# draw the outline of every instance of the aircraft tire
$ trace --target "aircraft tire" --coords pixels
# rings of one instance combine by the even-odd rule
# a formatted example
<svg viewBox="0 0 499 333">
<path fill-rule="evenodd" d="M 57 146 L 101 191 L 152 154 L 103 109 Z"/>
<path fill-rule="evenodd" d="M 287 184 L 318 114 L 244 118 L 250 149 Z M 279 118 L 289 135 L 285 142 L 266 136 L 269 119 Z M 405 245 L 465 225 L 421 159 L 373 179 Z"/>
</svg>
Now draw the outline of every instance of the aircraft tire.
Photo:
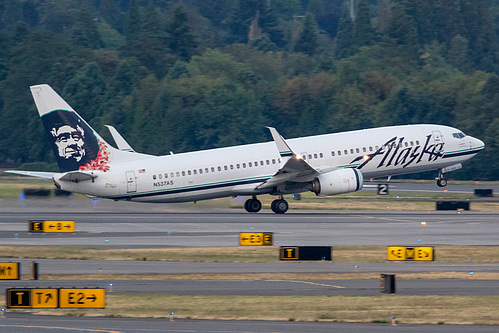
<svg viewBox="0 0 499 333">
<path fill-rule="evenodd" d="M 447 184 L 447 180 L 443 178 L 441 179 L 437 179 L 437 185 L 440 187 L 445 187 Z"/>
<path fill-rule="evenodd" d="M 273 212 L 277 214 L 283 214 L 288 210 L 289 206 L 287 201 L 283 199 L 273 200 L 271 207 Z"/>
<path fill-rule="evenodd" d="M 251 213 L 255 213 L 261 210 L 262 206 L 261 202 L 257 199 L 247 199 L 244 205 L 246 211 Z"/>
</svg>

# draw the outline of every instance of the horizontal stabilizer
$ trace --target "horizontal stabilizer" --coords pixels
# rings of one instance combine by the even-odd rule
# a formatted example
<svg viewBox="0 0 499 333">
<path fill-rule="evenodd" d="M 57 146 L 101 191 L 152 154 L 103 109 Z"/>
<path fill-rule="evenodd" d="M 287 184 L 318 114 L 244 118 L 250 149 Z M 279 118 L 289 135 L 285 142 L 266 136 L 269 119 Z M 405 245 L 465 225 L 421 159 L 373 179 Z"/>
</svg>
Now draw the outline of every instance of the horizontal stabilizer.
<svg viewBox="0 0 499 333">
<path fill-rule="evenodd" d="M 78 171 L 74 171 L 76 172 L 69 172 L 63 175 L 59 180 L 67 181 L 71 181 L 75 182 L 91 180 L 97 178 L 97 175 L 87 173 Z"/>
<path fill-rule="evenodd" d="M 4 172 L 8 173 L 17 174 L 19 174 L 17 175 L 36 177 L 39 178 L 48 179 L 52 179 L 55 174 L 58 174 L 56 173 L 52 172 L 48 172 L 28 171 L 23 171 L 13 170 L 9 170 Z"/>
</svg>

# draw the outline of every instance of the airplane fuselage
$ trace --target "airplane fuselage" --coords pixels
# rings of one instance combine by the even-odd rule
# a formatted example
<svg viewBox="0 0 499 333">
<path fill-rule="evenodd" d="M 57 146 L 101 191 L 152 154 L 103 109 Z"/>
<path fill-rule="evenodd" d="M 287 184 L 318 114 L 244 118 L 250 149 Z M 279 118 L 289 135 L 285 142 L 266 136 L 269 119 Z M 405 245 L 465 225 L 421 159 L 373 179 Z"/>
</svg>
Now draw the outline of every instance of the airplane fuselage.
<svg viewBox="0 0 499 333">
<path fill-rule="evenodd" d="M 113 163 L 110 169 L 105 171 L 96 170 L 90 171 L 98 176 L 92 181 L 77 182 L 54 179 L 62 189 L 110 199 L 146 202 L 186 202 L 230 196 L 251 195 L 270 193 L 282 194 L 302 192 L 310 190 L 310 185 L 297 179 L 278 189 L 274 188 L 257 189 L 258 185 L 272 177 L 285 164 L 274 142 L 268 142 L 155 157 L 119 163 Z M 441 169 L 458 165 L 478 153 L 483 147 L 483 142 L 470 136 L 466 136 L 459 130 L 451 127 L 436 125 L 405 125 L 314 136 L 286 140 L 290 148 L 312 167 L 323 172 L 345 168 L 357 168 L 365 178 L 382 177 Z"/>
</svg>

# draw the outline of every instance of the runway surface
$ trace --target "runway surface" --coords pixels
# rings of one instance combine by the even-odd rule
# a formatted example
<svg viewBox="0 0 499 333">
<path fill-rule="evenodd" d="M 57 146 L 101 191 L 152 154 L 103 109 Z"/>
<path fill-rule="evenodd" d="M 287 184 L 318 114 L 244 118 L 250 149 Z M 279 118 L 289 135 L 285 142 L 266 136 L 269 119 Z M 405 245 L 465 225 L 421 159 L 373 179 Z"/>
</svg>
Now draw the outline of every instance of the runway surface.
<svg viewBox="0 0 499 333">
<path fill-rule="evenodd" d="M 171 323 L 169 319 L 160 319 L 156 318 L 144 319 L 116 318 L 88 318 L 84 317 L 76 318 L 45 316 L 32 316 L 28 314 L 17 314 L 8 314 L 6 318 L 0 320 L 0 332 L 5 333 L 44 333 L 49 332 L 56 333 L 60 332 L 69 333 L 73 332 L 126 333 L 149 332 L 180 333 L 299 333 L 307 332 L 312 333 L 328 333 L 332 332 L 353 333 L 384 333 L 389 331 L 400 332 L 413 332 L 466 333 L 471 331 L 479 333 L 497 332 L 497 327 L 483 326 L 449 325 L 414 325 L 400 324 L 396 327 L 386 324 L 331 323 L 299 322 L 252 321 L 216 320 L 183 320 L 177 319 Z"/>
<path fill-rule="evenodd" d="M 420 245 L 441 244 L 464 245 L 499 245 L 499 213 L 480 213 L 469 211 L 463 213 L 430 211 L 420 212 L 368 211 L 291 211 L 281 216 L 265 210 L 257 214 L 249 214 L 240 209 L 213 209 L 182 205 L 178 206 L 101 201 L 96 203 L 86 200 L 72 201 L 34 200 L 0 202 L 0 242 L 4 245 L 71 245 L 114 248 L 238 246 L 239 231 L 274 232 L 275 245 L 294 246 L 305 245 Z M 72 234 L 28 234 L 28 220 L 76 220 L 76 232 Z"/>
<path fill-rule="evenodd" d="M 291 211 L 284 215 L 276 215 L 267 210 L 253 215 L 237 209 L 198 208 L 193 205 L 154 205 L 104 201 L 36 200 L 0 201 L 0 245 L 77 245 L 99 248 L 200 247 L 209 246 L 237 246 L 239 231 L 274 232 L 275 245 L 432 245 L 443 244 L 466 245 L 499 245 L 499 213 L 413 212 L 369 211 Z M 328 332 L 336 330 L 344 332 L 385 332 L 390 329 L 406 332 L 468 332 L 471 327 L 461 326 L 402 325 L 395 328 L 385 324 L 360 324 L 177 320 L 171 324 L 167 319 L 67 318 L 36 316 L 8 313 L 6 318 L 0 320 L 0 332 L 78 332 L 82 330 L 100 332 Z M 415 263 L 385 263 L 375 264 L 355 263 L 359 266 L 356 271 L 353 265 L 322 262 L 302 263 L 279 262 L 266 264 L 154 262 L 129 261 L 45 260 L 36 260 L 40 265 L 40 274 L 80 274 L 173 273 L 341 273 L 364 272 L 387 273 L 420 272 L 499 272 L 499 264 L 451 264 L 427 262 Z M 269 296 L 292 295 L 379 295 L 379 280 L 353 280 L 220 280 L 72 281 L 1 281 L 0 288 L 57 286 L 62 287 L 107 287 L 112 281 L 115 294 L 145 294 L 154 292 L 176 295 L 260 295 Z M 448 280 L 397 280 L 397 295 L 498 295 L 499 285 L 496 280 L 463 279 Z M 76 220 L 75 234 L 28 234 L 28 221 L 35 219 Z M 472 326 L 473 332 L 493 332 L 498 328 Z M 24 274 L 28 273 L 31 259 L 21 259 L 21 267 Z M 465 188 L 458 191 L 469 191 Z"/>
<path fill-rule="evenodd" d="M 57 286 L 59 288 L 73 288 L 96 287 L 109 289 L 109 283 L 113 284 L 112 294 L 140 295 L 149 294 L 184 295 L 190 296 L 203 295 L 243 296 L 337 296 L 341 295 L 364 296 L 380 296 L 380 281 L 376 279 L 305 280 L 295 279 L 293 280 L 111 280 L 105 281 L 101 280 L 47 281 L 23 281 L 19 282 L 5 281 L 0 281 L 0 288 L 45 288 Z M 478 296 L 499 295 L 499 280 L 451 279 L 396 279 L 396 295 L 405 295 L 470 296 Z"/>
</svg>

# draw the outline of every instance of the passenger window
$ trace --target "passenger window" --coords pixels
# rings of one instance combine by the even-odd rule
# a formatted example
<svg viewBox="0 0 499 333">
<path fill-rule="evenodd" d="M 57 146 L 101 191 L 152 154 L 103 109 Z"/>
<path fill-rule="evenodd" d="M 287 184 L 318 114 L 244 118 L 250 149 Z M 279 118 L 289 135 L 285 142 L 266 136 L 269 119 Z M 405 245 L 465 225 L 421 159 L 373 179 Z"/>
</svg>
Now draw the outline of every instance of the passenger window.
<svg viewBox="0 0 499 333">
<path fill-rule="evenodd" d="M 339 149 L 338 154 L 340 157 L 341 155 L 341 151 Z"/>
<path fill-rule="evenodd" d="M 249 162 L 248 165 L 250 167 L 252 167 L 252 162 Z"/>
<path fill-rule="evenodd" d="M 197 170 L 195 168 L 193 171 L 194 176 L 195 175 L 197 174 Z"/>
<path fill-rule="evenodd" d="M 176 176 L 179 177 L 180 177 L 180 172 L 176 172 Z"/>
<path fill-rule="evenodd" d="M 410 145 L 413 146 L 414 144 L 414 142 L 412 141 L 410 141 Z"/>
<path fill-rule="evenodd" d="M 314 159 L 317 159 L 318 158 L 317 153 L 314 153 Z"/>
<path fill-rule="evenodd" d="M 230 168 L 232 171 L 234 168 L 234 167 L 231 163 Z"/>
<path fill-rule="evenodd" d="M 306 155 L 303 155 L 302 158 L 304 160 L 306 160 Z"/>
<path fill-rule="evenodd" d="M 264 164 L 263 159 L 261 162 L 260 160 L 260 165 L 263 166 Z"/>
<path fill-rule="evenodd" d="M 375 147 L 376 151 L 379 149 L 379 146 L 376 145 Z"/>
<path fill-rule="evenodd" d="M 276 160 L 274 159 L 272 159 L 272 164 L 275 164 L 276 162 Z"/>
<path fill-rule="evenodd" d="M 266 160 L 266 164 L 269 165 L 270 163 L 270 161 L 268 160 Z"/>
<path fill-rule="evenodd" d="M 350 149 L 350 153 L 353 154 L 354 154 L 354 150 L 352 149 Z"/>
<path fill-rule="evenodd" d="M 208 173 L 209 171 L 209 169 L 207 168 L 205 168 L 205 173 Z"/>
<path fill-rule="evenodd" d="M 312 155 L 310 153 L 308 156 L 309 160 L 312 159 Z"/>
<path fill-rule="evenodd" d="M 356 148 L 356 153 L 360 153 L 360 152 L 359 148 Z"/>
<path fill-rule="evenodd" d="M 319 156 L 321 158 L 323 158 L 323 153 L 320 153 Z"/>
<path fill-rule="evenodd" d="M 419 145 L 419 141 L 417 139 L 416 141 L 416 145 Z"/>
<path fill-rule="evenodd" d="M 215 172 L 215 168 L 213 167 L 211 167 L 211 172 Z"/>
<path fill-rule="evenodd" d="M 221 171 L 221 166 L 219 166 L 217 167 L 218 171 Z"/>
<path fill-rule="evenodd" d="M 331 151 L 331 155 L 334 156 L 335 156 L 335 152 L 333 151 Z"/>
<path fill-rule="evenodd" d="M 246 163 L 242 163 L 242 167 L 245 168 L 246 168 Z"/>
<path fill-rule="evenodd" d="M 175 177 L 174 176 L 174 173 L 172 171 L 170 174 L 171 178 Z"/>
<path fill-rule="evenodd" d="M 156 180 L 156 175 L 153 175 L 153 180 Z"/>
<path fill-rule="evenodd" d="M 370 146 L 369 149 L 370 152 L 374 151 L 373 150 L 372 146 Z"/>
<path fill-rule="evenodd" d="M 185 171 L 182 171 L 182 176 L 185 176 Z"/>
<path fill-rule="evenodd" d="M 165 179 L 168 178 L 168 173 L 165 173 L 164 175 Z"/>
<path fill-rule="evenodd" d="M 348 152 L 345 148 L 344 153 L 346 156 L 348 153 Z"/>
<path fill-rule="evenodd" d="M 240 164 L 236 164 L 236 168 L 239 169 L 240 169 Z"/>
<path fill-rule="evenodd" d="M 162 174 L 159 174 L 158 177 L 160 179 L 162 179 Z"/>
<path fill-rule="evenodd" d="M 224 171 L 225 169 L 227 172 L 228 168 L 226 164 L 224 167 Z"/>
<path fill-rule="evenodd" d="M 199 169 L 199 174 L 202 174 L 203 173 L 203 169 Z"/>
<path fill-rule="evenodd" d="M 408 142 L 405 142 L 405 147 L 408 147 Z"/>
</svg>

